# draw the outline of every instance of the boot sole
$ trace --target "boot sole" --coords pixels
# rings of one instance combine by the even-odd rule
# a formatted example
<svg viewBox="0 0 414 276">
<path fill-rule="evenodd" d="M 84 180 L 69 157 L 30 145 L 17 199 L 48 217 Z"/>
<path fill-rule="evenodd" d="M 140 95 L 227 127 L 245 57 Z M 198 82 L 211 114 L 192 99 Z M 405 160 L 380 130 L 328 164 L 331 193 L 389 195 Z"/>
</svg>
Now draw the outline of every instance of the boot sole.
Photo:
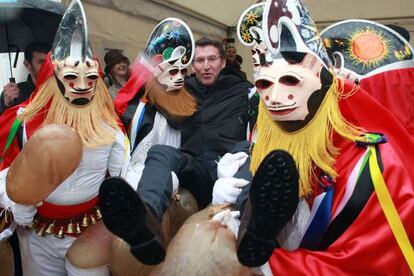
<svg viewBox="0 0 414 276">
<path fill-rule="evenodd" d="M 291 156 L 287 153 L 283 151 L 271 151 L 266 157 L 260 165 L 253 179 L 249 194 L 249 198 L 251 205 L 251 218 L 246 227 L 239 235 L 239 244 L 237 253 L 240 263 L 250 267 L 255 267 L 260 266 L 267 262 L 277 244 L 276 237 L 295 212 L 299 199 L 298 180 L 299 178 L 295 163 Z"/>
<path fill-rule="evenodd" d="M 112 177 L 104 180 L 100 187 L 99 195 L 100 199 L 100 207 L 103 221 L 108 230 L 124 240 L 130 245 L 132 254 L 141 262 L 145 264 L 152 265 L 158 264 L 164 260 L 165 256 L 165 249 L 161 240 L 150 228 L 146 226 L 146 221 L 147 211 L 144 204 L 141 199 L 128 183 L 124 179 L 117 177 Z"/>
</svg>

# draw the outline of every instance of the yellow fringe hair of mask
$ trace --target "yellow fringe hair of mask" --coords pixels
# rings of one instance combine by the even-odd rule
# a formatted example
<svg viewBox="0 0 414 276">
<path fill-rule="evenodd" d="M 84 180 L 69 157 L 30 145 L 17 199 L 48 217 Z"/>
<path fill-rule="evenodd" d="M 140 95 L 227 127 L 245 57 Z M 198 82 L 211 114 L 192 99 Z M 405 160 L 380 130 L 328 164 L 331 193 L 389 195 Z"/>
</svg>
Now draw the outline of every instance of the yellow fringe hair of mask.
<svg viewBox="0 0 414 276">
<path fill-rule="evenodd" d="M 338 174 L 333 167 L 340 150 L 334 146 L 332 139 L 333 131 L 337 132 L 340 136 L 353 141 L 361 139 L 362 129 L 347 122 L 340 112 L 338 104 L 339 99 L 343 96 L 343 86 L 339 87 L 337 78 L 335 78 L 323 101 L 313 119 L 302 129 L 292 133 L 284 131 L 275 123 L 274 123 L 262 101 L 260 100 L 257 124 L 258 132 L 257 143 L 254 145 L 250 169 L 254 175 L 258 167 L 266 155 L 273 150 L 278 149 L 286 151 L 290 153 L 295 161 L 299 174 L 299 196 L 309 196 L 312 192 L 312 185 L 315 175 L 313 170 L 314 164 L 329 175 L 335 180 Z"/>
<path fill-rule="evenodd" d="M 112 101 L 111 97 L 102 79 L 98 78 L 95 89 L 96 92 L 92 101 L 85 106 L 79 107 L 69 103 L 64 97 L 58 87 L 55 77 L 50 77 L 40 88 L 34 97 L 33 97 L 23 113 L 17 117 L 24 123 L 36 116 L 45 116 L 43 125 L 54 124 L 64 124 L 75 129 L 80 136 L 84 146 L 87 148 L 95 148 L 101 146 L 110 144 L 115 141 L 115 132 L 120 129 L 117 122 L 117 116 Z M 45 115 L 38 112 L 46 105 L 51 101 L 50 106 Z"/>
</svg>

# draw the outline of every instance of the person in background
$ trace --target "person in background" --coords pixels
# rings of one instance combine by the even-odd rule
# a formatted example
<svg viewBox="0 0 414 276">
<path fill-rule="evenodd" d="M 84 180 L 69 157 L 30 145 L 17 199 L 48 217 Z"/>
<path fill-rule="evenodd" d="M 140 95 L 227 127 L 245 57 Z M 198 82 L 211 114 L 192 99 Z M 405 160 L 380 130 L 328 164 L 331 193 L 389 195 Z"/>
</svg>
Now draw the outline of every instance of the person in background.
<svg viewBox="0 0 414 276">
<path fill-rule="evenodd" d="M 105 72 L 105 82 L 108 88 L 113 100 L 115 98 L 121 88 L 125 85 L 129 78 L 130 73 L 129 68 L 130 62 L 128 58 L 122 54 L 121 50 L 112 49 L 105 54 L 104 59 L 106 66 L 104 70 Z"/>
<path fill-rule="evenodd" d="M 245 72 L 241 70 L 242 59 L 240 55 L 237 54 L 237 49 L 233 46 L 229 46 L 226 50 L 226 56 L 225 54 L 226 60 L 226 65 L 224 69 L 223 70 L 223 74 L 234 74 L 240 76 L 243 80 L 247 80 L 247 76 Z"/>
<path fill-rule="evenodd" d="M 26 47 L 24 55 L 24 66 L 28 69 L 29 73 L 27 80 L 19 83 L 10 82 L 3 87 L 3 91 L 0 97 L 0 114 L 2 114 L 6 109 L 16 105 L 24 101 L 30 97 L 35 88 L 36 83 L 38 74 L 46 58 L 47 53 L 50 49 L 49 45 L 43 42 L 37 41 L 33 41 Z"/>
<path fill-rule="evenodd" d="M 233 46 L 228 46 L 226 49 L 226 66 L 235 62 L 236 62 L 237 49 Z"/>
</svg>

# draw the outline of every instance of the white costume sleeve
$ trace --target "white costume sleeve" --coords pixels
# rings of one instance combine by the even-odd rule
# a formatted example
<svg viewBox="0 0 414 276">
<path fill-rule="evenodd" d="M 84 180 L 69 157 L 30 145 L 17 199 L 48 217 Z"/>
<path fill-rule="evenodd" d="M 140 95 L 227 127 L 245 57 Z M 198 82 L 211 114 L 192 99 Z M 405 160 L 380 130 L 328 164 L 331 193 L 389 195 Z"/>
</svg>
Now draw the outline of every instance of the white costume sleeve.
<svg viewBox="0 0 414 276">
<path fill-rule="evenodd" d="M 111 176 L 125 176 L 127 167 L 129 163 L 130 159 L 130 150 L 129 141 L 127 137 L 122 131 L 117 132 L 115 141 L 111 149 L 110 156 L 108 162 L 108 171 Z"/>
<path fill-rule="evenodd" d="M 9 168 L 3 169 L 5 170 L 0 171 L 0 208 L 4 208 L 1 212 L 5 212 L 10 209 L 10 206 L 12 202 L 9 198 L 6 193 L 6 176 L 9 169 Z M 17 225 L 13 222 L 9 227 L 0 232 L 0 241 L 6 239 L 12 235 Z"/>
<path fill-rule="evenodd" d="M 126 180 L 135 190 L 137 187 L 140 179 L 142 175 L 147 154 L 151 147 L 158 144 L 171 146 L 175 148 L 179 148 L 181 141 L 181 132 L 169 126 L 167 121 L 161 113 L 157 112 L 154 119 L 154 124 L 152 129 L 141 141 L 137 146 L 132 155 L 130 163 L 127 171 Z M 179 185 L 175 182 L 176 186 Z M 178 181 L 178 177 L 176 180 Z M 173 179 L 174 182 L 174 176 Z"/>
<path fill-rule="evenodd" d="M 5 170 L 0 171 L 0 208 L 4 208 L 5 209 L 9 207 L 10 205 L 11 200 L 8 197 L 6 193 L 6 178 L 9 168 L 3 169 Z"/>
</svg>

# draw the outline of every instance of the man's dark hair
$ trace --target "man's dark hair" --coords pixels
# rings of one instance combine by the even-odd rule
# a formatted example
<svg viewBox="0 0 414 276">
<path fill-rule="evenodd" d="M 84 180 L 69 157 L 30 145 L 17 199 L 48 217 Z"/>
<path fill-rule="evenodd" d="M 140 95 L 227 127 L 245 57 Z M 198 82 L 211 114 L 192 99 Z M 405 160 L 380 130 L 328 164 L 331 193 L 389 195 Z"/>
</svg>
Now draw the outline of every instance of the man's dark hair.
<svg viewBox="0 0 414 276">
<path fill-rule="evenodd" d="M 223 47 L 221 43 L 217 40 L 209 36 L 203 36 L 202 38 L 198 39 L 195 43 L 195 47 L 200 46 L 200 47 L 211 46 L 215 47 L 218 49 L 220 57 L 224 59 L 225 57 L 225 52 Z"/>
<path fill-rule="evenodd" d="M 46 53 L 48 53 L 50 49 L 50 47 L 47 43 L 39 41 L 33 41 L 27 45 L 24 54 L 25 60 L 31 62 L 33 58 L 33 52 Z"/>
</svg>

